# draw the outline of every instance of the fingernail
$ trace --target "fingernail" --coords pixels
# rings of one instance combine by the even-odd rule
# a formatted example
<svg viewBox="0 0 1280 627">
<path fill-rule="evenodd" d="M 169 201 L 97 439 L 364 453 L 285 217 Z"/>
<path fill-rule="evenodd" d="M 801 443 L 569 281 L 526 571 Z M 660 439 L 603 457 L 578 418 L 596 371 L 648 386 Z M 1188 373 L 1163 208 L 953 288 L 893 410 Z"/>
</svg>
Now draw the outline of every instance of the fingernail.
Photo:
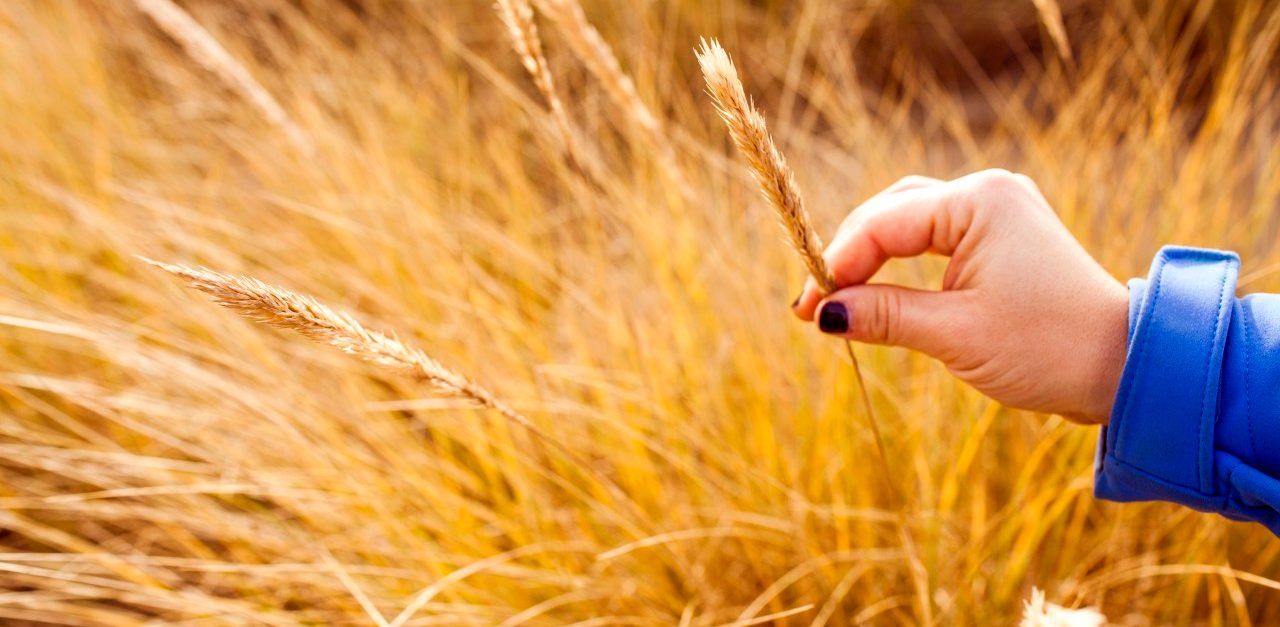
<svg viewBox="0 0 1280 627">
<path fill-rule="evenodd" d="M 803 295 L 803 293 L 799 294 L 801 295 L 797 295 L 790 305 L 791 309 L 795 309 L 798 305 Z"/>
<path fill-rule="evenodd" d="M 818 321 L 820 330 L 825 333 L 834 334 L 842 334 L 847 332 L 849 328 L 849 313 L 847 308 L 843 303 L 832 301 L 823 304 L 819 313 L 819 317 Z"/>
</svg>

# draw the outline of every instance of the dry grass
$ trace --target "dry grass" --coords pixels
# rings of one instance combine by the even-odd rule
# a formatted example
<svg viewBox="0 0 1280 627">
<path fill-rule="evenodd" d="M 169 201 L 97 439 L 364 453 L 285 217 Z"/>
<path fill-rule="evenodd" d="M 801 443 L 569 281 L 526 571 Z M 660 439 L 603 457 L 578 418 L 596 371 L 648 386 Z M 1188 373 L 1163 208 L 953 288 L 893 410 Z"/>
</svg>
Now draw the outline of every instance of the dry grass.
<svg viewBox="0 0 1280 627">
<path fill-rule="evenodd" d="M 701 35 L 717 35 L 734 54 L 805 194 L 814 232 L 829 232 L 854 203 L 908 173 L 949 176 L 994 165 L 1030 173 L 1084 245 L 1121 278 L 1143 273 L 1158 245 L 1169 242 L 1234 248 L 1245 258 L 1244 289 L 1280 291 L 1277 208 L 1280 176 L 1274 67 L 1280 11 L 1265 2 L 1058 3 L 1072 56 L 1065 62 L 1031 1 L 966 5 L 830 2 L 609 3 L 533 2 L 547 67 L 592 178 L 568 159 L 546 95 L 526 71 L 501 20 L 488 3 L 189 1 L 174 5 L 285 113 L 280 119 L 200 58 L 200 51 L 126 2 L 12 0 L 0 10 L 0 448 L 0 621 L 98 625 L 148 622 L 539 625 L 900 624 L 1016 624 L 1035 585 L 1062 607 L 1097 607 L 1118 624 L 1271 624 L 1280 620 L 1280 545 L 1266 531 L 1169 506 L 1100 504 L 1090 496 L 1094 431 L 991 404 L 921 356 L 879 347 L 860 348 L 869 391 L 910 517 L 903 521 L 875 467 L 875 441 L 856 411 L 859 391 L 836 345 L 792 320 L 787 305 L 808 268 L 777 242 L 773 220 L 706 100 L 692 51 Z M 407 360 L 428 345 L 431 358 L 472 376 L 543 436 L 480 404 L 209 306 L 131 255 L 191 262 L 296 288 L 335 308 L 360 313 L 359 333 L 338 313 L 337 338 L 396 328 Z M 944 264 L 932 258 L 889 264 L 883 279 L 934 286 Z M 983 10 L 1016 17 L 977 40 Z M 307 154 L 279 121 L 286 118 L 314 148 Z M 924 584 L 904 549 L 903 532 L 917 549 Z"/>
</svg>

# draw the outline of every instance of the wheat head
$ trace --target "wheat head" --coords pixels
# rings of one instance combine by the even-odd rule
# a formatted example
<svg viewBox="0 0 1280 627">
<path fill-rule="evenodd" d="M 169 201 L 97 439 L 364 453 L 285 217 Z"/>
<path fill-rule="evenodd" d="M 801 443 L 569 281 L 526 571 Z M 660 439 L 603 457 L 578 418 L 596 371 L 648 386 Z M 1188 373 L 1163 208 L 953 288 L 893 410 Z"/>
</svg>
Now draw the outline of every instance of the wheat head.
<svg viewBox="0 0 1280 627">
<path fill-rule="evenodd" d="M 1063 18 L 1062 10 L 1057 0 L 1033 0 L 1036 9 L 1060 57 L 1069 64 L 1073 63 L 1073 57 Z"/>
<path fill-rule="evenodd" d="M 813 228 L 793 173 L 769 134 L 764 117 L 747 96 L 731 58 L 715 39 L 703 39 L 696 53 L 708 91 L 736 146 L 748 162 L 752 175 L 775 213 L 791 247 L 798 253 L 809 272 L 824 292 L 829 293 L 836 289 L 822 256 L 822 241 Z"/>
<path fill-rule="evenodd" d="M 367 328 L 349 314 L 336 311 L 311 297 L 268 284 L 254 278 L 227 274 L 208 269 L 165 263 L 139 257 L 143 261 L 182 279 L 188 286 L 210 295 L 215 302 L 251 319 L 275 327 L 294 331 L 314 341 L 333 346 L 346 353 L 405 376 L 429 383 L 443 393 L 470 401 L 493 410 L 524 427 L 537 430 L 529 419 L 493 395 L 490 391 L 438 362 L 421 350 L 407 345 L 394 336 Z"/>
</svg>

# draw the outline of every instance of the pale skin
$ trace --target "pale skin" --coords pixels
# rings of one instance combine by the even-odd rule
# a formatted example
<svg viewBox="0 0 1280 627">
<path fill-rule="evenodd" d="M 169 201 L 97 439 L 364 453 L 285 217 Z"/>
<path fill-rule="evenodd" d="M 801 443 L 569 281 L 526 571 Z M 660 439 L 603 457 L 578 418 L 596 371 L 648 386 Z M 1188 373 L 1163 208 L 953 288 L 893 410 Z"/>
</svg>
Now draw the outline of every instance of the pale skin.
<svg viewBox="0 0 1280 627">
<path fill-rule="evenodd" d="M 1107 423 L 1125 359 L 1128 297 L 1126 287 L 1104 270 L 1067 230 L 1030 178 L 1002 170 L 986 170 L 949 181 L 914 176 L 905 178 L 863 203 L 847 217 L 823 255 L 839 290 L 824 297 L 811 278 L 792 309 L 803 320 L 825 319 L 824 332 L 856 341 L 909 348 L 939 359 L 952 373 L 991 398 L 1011 406 L 1060 415 L 1080 423 Z M 932 252 L 950 257 L 939 292 L 868 282 L 890 258 L 916 256 Z"/>
</svg>

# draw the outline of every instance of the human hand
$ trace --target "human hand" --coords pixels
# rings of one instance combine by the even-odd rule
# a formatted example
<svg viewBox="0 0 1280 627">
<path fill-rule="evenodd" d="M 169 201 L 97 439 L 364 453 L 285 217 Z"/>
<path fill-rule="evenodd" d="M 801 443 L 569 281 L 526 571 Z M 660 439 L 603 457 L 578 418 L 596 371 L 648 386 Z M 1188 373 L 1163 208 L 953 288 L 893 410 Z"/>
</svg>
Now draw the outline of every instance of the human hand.
<svg viewBox="0 0 1280 627">
<path fill-rule="evenodd" d="M 856 341 L 907 347 L 940 359 L 952 373 L 994 399 L 1012 406 L 1057 414 L 1082 423 L 1107 423 L 1126 354 L 1128 297 L 1126 288 L 1097 264 L 1066 229 L 1030 178 L 1000 170 L 986 170 L 948 181 L 909 176 L 865 202 L 846 219 L 823 255 L 839 290 L 824 297 L 811 278 L 793 307 L 797 317 L 811 321 L 817 318 L 821 331 Z M 890 285 L 866 283 L 890 257 L 915 257 L 930 251 L 951 257 L 939 292 Z"/>
</svg>

